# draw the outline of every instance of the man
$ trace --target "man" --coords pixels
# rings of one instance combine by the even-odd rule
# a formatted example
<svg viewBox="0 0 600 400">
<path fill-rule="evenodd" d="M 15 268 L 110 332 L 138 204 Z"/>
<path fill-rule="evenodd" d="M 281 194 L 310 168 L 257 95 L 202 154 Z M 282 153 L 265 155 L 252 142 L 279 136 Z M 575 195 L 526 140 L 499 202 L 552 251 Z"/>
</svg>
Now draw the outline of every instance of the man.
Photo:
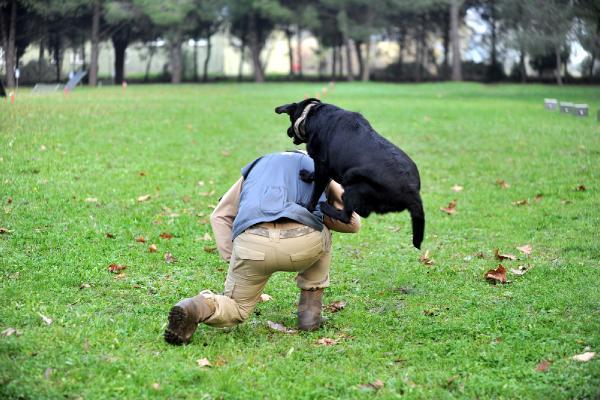
<svg viewBox="0 0 600 400">
<path fill-rule="evenodd" d="M 323 216 L 318 208 L 311 214 L 305 207 L 311 196 L 313 184 L 302 181 L 299 176 L 300 170 L 314 171 L 314 161 L 304 153 L 296 152 L 267 154 L 242 168 L 242 176 L 222 198 L 211 216 L 211 223 L 220 255 L 230 263 L 223 296 L 204 291 L 194 297 L 185 299 L 176 304 L 169 313 L 169 324 L 164 334 L 165 340 L 172 344 L 188 343 L 200 322 L 216 327 L 231 327 L 245 321 L 254 309 L 271 274 L 277 271 L 290 271 L 297 272 L 296 282 L 301 291 L 298 309 L 298 329 L 308 331 L 320 328 L 323 289 L 329 286 L 329 269 L 331 258 L 331 229 L 341 232 L 357 232 L 360 228 L 360 217 L 354 213 L 350 223 L 346 224 Z M 339 208 L 343 207 L 341 186 L 332 180 L 321 199 Z"/>
</svg>

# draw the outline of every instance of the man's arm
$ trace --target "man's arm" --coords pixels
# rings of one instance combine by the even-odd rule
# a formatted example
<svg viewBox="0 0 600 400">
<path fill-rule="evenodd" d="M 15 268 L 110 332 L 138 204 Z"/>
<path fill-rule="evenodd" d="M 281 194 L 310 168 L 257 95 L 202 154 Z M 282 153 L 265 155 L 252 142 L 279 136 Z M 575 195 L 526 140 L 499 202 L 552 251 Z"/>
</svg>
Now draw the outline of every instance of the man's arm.
<svg viewBox="0 0 600 400">
<path fill-rule="evenodd" d="M 225 194 L 221 199 L 212 213 L 210 218 L 210 222 L 213 230 L 218 251 L 224 260 L 229 261 L 231 256 L 233 246 L 232 241 L 232 232 L 233 222 L 238 212 L 241 190 L 242 188 L 243 178 L 240 178 Z"/>
<path fill-rule="evenodd" d="M 353 212 L 350 223 L 347 224 L 335 219 L 333 219 L 328 216 L 324 215 L 324 224 L 330 229 L 338 232 L 347 233 L 356 233 L 360 230 L 361 222 L 360 216 L 355 212 Z M 341 185 L 333 180 L 332 179 L 326 191 L 327 191 L 327 195 L 328 203 L 339 209 L 343 209 L 342 195 L 344 191 Z"/>
</svg>

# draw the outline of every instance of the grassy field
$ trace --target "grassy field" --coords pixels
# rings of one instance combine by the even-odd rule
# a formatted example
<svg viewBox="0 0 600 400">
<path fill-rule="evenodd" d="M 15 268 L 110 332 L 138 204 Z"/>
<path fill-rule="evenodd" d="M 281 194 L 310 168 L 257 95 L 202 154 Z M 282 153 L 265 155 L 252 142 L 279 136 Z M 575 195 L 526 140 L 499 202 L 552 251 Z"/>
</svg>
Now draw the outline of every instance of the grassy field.
<svg viewBox="0 0 600 400">
<path fill-rule="evenodd" d="M 292 273 L 275 275 L 265 290 L 274 299 L 260 304 L 250 321 L 228 332 L 202 326 L 189 346 L 173 348 L 162 340 L 168 310 L 177 301 L 206 288 L 221 292 L 227 265 L 209 251 L 214 242 L 204 240 L 212 207 L 239 175 L 239 169 L 263 153 L 294 148 L 285 133 L 289 120 L 272 112 L 275 106 L 315 94 L 321 84 L 130 86 L 124 94 L 120 88 L 78 89 L 69 96 L 28 94 L 24 89 L 16 104 L 0 103 L 0 227 L 9 231 L 0 234 L 0 331 L 15 327 L 21 335 L 0 336 L 0 398 L 171 398 L 175 399 L 300 398 L 502 398 L 597 399 L 600 395 L 600 355 L 585 363 L 571 357 L 589 351 L 600 352 L 599 211 L 600 125 L 594 115 L 600 104 L 599 87 L 487 86 L 472 84 L 395 85 L 391 84 L 338 84 L 324 100 L 364 114 L 376 130 L 403 148 L 419 165 L 427 220 L 424 248 L 435 262 L 431 266 L 418 261 L 423 253 L 412 248 L 408 213 L 369 217 L 358 235 L 335 235 L 331 287 L 324 301 L 346 300 L 346 308 L 329 316 L 327 327 L 315 333 L 283 334 L 267 327 L 268 320 L 294 327 L 297 295 Z M 542 110 L 544 96 L 590 104 L 593 115 L 583 119 Z M 501 261 L 507 269 L 530 266 L 523 276 L 507 273 L 509 284 L 494 285 L 485 281 L 483 273 L 499 265 L 493 254 L 496 248 L 519 259 Z M 439 210 L 455 198 L 458 202 L 453 216 Z M 127 265 L 122 276 L 107 271 L 111 263 Z M 333 347 L 316 343 L 323 337 L 339 340 Z M 529 257 L 515 248 L 527 244 L 534 249 Z M 199 368 L 197 360 L 207 357 L 213 367 Z M 550 363 L 546 372 L 535 371 L 542 360 Z M 164 262 L 167 251 L 177 259 L 173 264 Z M 175 235 L 171 240 L 158 237 L 163 232 Z M 158 252 L 148 252 L 149 244 L 156 244 Z M 510 187 L 504 188 L 496 182 L 503 179 Z M 41 315 L 54 320 L 49 326 Z M 148 243 L 135 242 L 142 235 Z"/>
</svg>

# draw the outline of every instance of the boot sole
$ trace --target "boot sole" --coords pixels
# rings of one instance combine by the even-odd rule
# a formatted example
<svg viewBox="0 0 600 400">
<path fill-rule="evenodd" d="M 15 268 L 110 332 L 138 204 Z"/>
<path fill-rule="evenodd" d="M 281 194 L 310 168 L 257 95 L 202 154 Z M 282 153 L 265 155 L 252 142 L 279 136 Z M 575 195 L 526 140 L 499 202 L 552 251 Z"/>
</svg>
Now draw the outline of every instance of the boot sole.
<svg viewBox="0 0 600 400">
<path fill-rule="evenodd" d="M 181 332 L 182 328 L 186 326 L 188 317 L 184 309 L 178 306 L 175 306 L 170 310 L 168 318 L 169 324 L 167 328 L 164 333 L 164 337 L 165 341 L 171 344 L 180 346 L 187 343 L 184 339 L 180 332 Z"/>
</svg>

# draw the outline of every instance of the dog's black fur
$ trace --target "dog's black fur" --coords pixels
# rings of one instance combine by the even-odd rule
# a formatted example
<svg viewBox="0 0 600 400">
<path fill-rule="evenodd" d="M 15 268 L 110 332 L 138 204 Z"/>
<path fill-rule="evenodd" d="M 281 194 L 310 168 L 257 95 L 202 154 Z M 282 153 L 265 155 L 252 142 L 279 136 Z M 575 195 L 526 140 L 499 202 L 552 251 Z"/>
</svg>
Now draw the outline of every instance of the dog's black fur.
<svg viewBox="0 0 600 400">
<path fill-rule="evenodd" d="M 328 182 L 333 179 L 344 187 L 344 210 L 339 210 L 326 203 L 320 203 L 321 211 L 328 216 L 346 223 L 350 222 L 353 210 L 363 217 L 367 217 L 372 212 L 378 213 L 399 212 L 406 209 L 411 213 L 414 246 L 419 249 L 424 237 L 425 219 L 420 193 L 420 176 L 416 165 L 403 151 L 376 132 L 365 118 L 357 113 L 347 111 L 333 105 L 322 103 L 316 99 L 307 99 L 298 103 L 285 104 L 276 108 L 275 113 L 287 113 L 290 117 L 291 125 L 287 132 L 296 144 L 306 143 L 309 156 L 314 160 L 315 168 L 314 174 L 310 174 L 306 171 L 301 171 L 300 178 L 306 181 L 314 180 L 315 186 L 307 209 L 313 211 Z M 315 103 L 302 123 L 305 135 L 300 137 L 294 133 L 294 124 L 311 101 Z"/>
</svg>

